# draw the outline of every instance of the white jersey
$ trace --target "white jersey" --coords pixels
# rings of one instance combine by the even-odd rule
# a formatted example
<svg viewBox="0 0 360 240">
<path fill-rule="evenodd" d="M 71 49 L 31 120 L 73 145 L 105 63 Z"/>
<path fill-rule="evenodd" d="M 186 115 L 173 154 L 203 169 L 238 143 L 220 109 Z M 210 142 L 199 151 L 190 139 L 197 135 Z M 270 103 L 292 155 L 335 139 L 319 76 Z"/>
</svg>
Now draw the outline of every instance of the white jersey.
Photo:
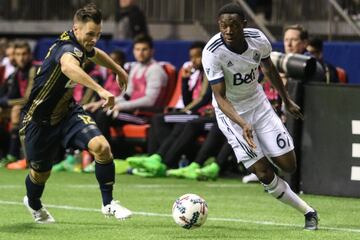
<svg viewBox="0 0 360 240">
<path fill-rule="evenodd" d="M 202 61 L 205 72 L 210 84 L 214 84 L 225 80 L 226 90 L 226 97 L 232 104 L 238 113 L 242 113 L 254 108 L 265 100 L 266 96 L 261 86 L 258 82 L 259 72 L 259 67 L 261 59 L 268 58 L 272 50 L 270 42 L 260 30 L 252 28 L 244 28 L 244 36 L 248 46 L 247 50 L 241 54 L 236 53 L 228 49 L 223 40 L 220 33 L 216 34 L 206 45 L 202 54 Z M 213 96 L 213 106 L 218 109 L 218 106 L 215 98 Z"/>
</svg>

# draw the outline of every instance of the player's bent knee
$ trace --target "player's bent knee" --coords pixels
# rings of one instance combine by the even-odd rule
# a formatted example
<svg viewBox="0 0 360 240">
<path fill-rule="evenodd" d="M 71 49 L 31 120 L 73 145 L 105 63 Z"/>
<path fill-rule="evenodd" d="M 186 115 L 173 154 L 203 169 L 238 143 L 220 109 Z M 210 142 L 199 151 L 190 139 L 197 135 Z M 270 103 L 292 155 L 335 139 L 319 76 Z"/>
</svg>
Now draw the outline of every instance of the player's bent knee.
<svg viewBox="0 0 360 240">
<path fill-rule="evenodd" d="M 274 171 L 271 169 L 262 169 L 264 170 L 259 170 L 255 173 L 257 176 L 260 182 L 265 183 L 263 184 L 268 184 L 273 180 L 274 176 Z"/>
<path fill-rule="evenodd" d="M 282 170 L 286 172 L 291 174 L 295 172 L 297 168 L 296 156 L 295 155 L 294 151 L 291 151 L 281 156 L 272 158 L 272 159 L 277 166 Z"/>
<path fill-rule="evenodd" d="M 90 140 L 88 146 L 90 153 L 94 155 L 95 159 L 98 163 L 105 164 L 111 162 L 113 157 L 112 155 L 110 146 L 108 142 L 104 136 L 97 136 Z"/>
<path fill-rule="evenodd" d="M 45 184 L 49 177 L 50 177 L 51 171 L 43 172 L 36 172 L 35 170 L 31 169 L 30 172 L 31 181 L 36 184 L 41 185 Z"/>
<path fill-rule="evenodd" d="M 274 176 L 274 171 L 270 163 L 266 158 L 262 158 L 253 165 L 251 166 L 249 170 L 256 175 L 261 182 L 265 184 L 267 184 L 271 182 L 273 180 Z"/>
</svg>

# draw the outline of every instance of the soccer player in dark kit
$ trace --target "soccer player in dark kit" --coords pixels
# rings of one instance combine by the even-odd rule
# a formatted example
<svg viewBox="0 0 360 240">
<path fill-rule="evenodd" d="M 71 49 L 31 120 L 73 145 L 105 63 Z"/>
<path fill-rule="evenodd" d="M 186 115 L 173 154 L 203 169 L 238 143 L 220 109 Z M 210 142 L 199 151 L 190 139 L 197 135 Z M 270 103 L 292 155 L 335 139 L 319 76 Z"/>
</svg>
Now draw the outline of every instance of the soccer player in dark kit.
<svg viewBox="0 0 360 240">
<path fill-rule="evenodd" d="M 73 89 L 77 82 L 95 91 L 103 101 L 103 107 L 111 109 L 114 105 L 114 96 L 94 81 L 80 68 L 87 58 L 95 63 L 111 69 L 117 74 L 120 87 L 125 91 L 127 84 L 127 73 L 118 65 L 103 51 L 94 46 L 100 37 L 102 26 L 102 13 L 94 4 L 89 4 L 76 11 L 72 30 L 64 32 L 60 37 L 50 48 L 34 80 L 34 84 L 28 101 L 22 111 L 22 121 L 19 133 L 21 138 L 30 167 L 30 171 L 25 181 L 27 193 L 24 199 L 24 203 L 37 223 L 51 223 L 56 221 L 43 206 L 40 200 L 47 180 L 50 176 L 53 160 L 62 148 L 69 147 L 88 150 L 94 157 L 96 161 L 96 167 L 95 174 L 99 184 L 102 197 L 102 213 L 106 216 L 113 216 L 117 219 L 125 219 L 130 217 L 132 213 L 113 199 L 112 193 L 115 180 L 115 172 L 111 150 L 109 144 L 96 125 L 92 118 L 78 105 L 73 101 Z"/>
</svg>

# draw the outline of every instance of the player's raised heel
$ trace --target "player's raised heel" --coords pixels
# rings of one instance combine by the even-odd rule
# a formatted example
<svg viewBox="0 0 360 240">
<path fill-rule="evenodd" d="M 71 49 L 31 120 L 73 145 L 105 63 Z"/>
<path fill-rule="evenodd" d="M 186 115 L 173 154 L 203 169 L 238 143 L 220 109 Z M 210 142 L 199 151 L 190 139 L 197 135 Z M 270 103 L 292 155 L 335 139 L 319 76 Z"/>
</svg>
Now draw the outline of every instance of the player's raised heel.
<svg viewBox="0 0 360 240">
<path fill-rule="evenodd" d="M 47 210 L 46 208 L 42 207 L 41 209 L 37 210 L 32 209 L 29 204 L 28 202 L 28 198 L 26 195 L 23 200 L 24 205 L 25 205 L 31 214 L 34 219 L 35 222 L 41 224 L 55 223 L 55 220 Z"/>
<path fill-rule="evenodd" d="M 305 215 L 305 225 L 304 229 L 307 230 L 316 230 L 318 229 L 318 225 L 319 219 L 316 209 L 314 212 L 310 212 L 306 214 Z"/>
<path fill-rule="evenodd" d="M 129 218 L 132 216 L 132 212 L 126 208 L 122 206 L 121 206 L 119 201 L 112 200 L 111 203 L 105 206 L 102 206 L 101 212 L 106 216 L 104 217 L 108 218 L 112 216 L 119 220 L 124 220 Z"/>
</svg>

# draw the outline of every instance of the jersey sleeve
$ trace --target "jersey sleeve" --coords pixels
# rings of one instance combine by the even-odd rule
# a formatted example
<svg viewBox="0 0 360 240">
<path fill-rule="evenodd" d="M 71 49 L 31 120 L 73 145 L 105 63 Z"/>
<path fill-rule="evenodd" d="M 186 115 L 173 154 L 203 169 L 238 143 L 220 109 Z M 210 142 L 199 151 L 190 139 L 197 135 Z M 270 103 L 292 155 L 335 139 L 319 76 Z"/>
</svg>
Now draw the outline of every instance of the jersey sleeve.
<svg viewBox="0 0 360 240">
<path fill-rule="evenodd" d="M 261 51 L 261 58 L 264 59 L 268 58 L 269 57 L 272 50 L 272 48 L 271 44 L 265 35 L 260 31 L 259 30 L 260 37 L 261 35 L 262 45 L 260 49 Z"/>
<path fill-rule="evenodd" d="M 75 46 L 71 44 L 65 44 L 61 46 L 60 46 L 56 52 L 55 55 L 55 60 L 58 64 L 62 56 L 66 53 L 68 53 L 75 57 L 74 58 L 78 60 L 81 65 L 82 59 L 84 54 L 82 50 L 81 50 Z"/>
<path fill-rule="evenodd" d="M 214 84 L 224 81 L 224 74 L 219 60 L 216 56 L 216 55 L 209 51 L 205 49 L 204 48 L 202 55 L 202 62 L 205 73 L 208 80 L 211 85 Z"/>
</svg>

